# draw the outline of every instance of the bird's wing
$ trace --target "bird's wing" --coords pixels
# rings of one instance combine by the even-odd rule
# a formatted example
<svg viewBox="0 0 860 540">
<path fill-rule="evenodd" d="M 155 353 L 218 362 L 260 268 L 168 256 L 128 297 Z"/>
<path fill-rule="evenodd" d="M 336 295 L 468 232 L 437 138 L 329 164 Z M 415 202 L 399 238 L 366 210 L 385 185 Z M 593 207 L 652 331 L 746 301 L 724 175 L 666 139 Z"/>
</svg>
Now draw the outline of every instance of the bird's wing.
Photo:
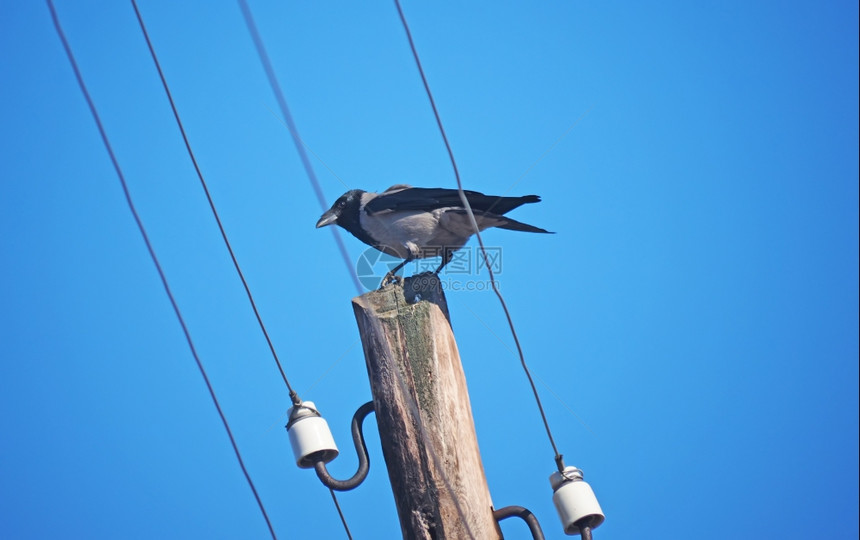
<svg viewBox="0 0 860 540">
<path fill-rule="evenodd" d="M 431 211 L 441 208 L 463 208 L 458 190 L 441 188 L 403 188 L 399 185 L 390 188 L 366 204 L 365 210 L 368 214 L 372 214 L 385 211 Z M 535 196 L 519 197 L 507 197 L 489 196 L 473 191 L 464 191 L 471 206 L 475 212 L 486 212 L 492 208 L 496 213 L 503 213 L 520 204 L 527 202 L 536 202 L 540 199 Z"/>
<path fill-rule="evenodd" d="M 384 194 L 389 194 L 403 190 L 412 188 L 412 186 L 408 184 L 394 184 L 381 193 Z"/>
</svg>

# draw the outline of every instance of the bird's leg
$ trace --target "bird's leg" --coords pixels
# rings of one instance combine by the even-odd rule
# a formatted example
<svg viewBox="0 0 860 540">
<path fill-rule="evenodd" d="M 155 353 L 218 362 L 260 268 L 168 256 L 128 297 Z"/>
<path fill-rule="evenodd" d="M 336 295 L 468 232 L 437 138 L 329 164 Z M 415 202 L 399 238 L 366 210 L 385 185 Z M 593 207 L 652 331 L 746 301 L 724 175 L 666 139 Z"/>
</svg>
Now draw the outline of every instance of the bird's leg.
<svg viewBox="0 0 860 540">
<path fill-rule="evenodd" d="M 434 272 L 437 276 L 445 266 L 452 260 L 454 251 L 456 251 L 452 249 L 447 247 L 443 247 L 442 259 L 441 263 Z"/>
<path fill-rule="evenodd" d="M 390 282 L 396 281 L 397 279 L 396 272 L 398 271 L 411 261 L 413 259 L 407 258 L 387 273 L 382 280 L 379 289 L 381 289 Z"/>
</svg>

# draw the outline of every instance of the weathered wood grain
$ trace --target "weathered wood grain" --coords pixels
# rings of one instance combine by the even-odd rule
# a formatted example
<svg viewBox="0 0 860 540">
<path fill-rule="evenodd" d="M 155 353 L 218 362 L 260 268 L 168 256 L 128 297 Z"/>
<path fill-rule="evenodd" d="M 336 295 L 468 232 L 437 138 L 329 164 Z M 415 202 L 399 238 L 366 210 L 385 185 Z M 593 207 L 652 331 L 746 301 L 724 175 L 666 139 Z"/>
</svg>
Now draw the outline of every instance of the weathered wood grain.
<svg viewBox="0 0 860 540">
<path fill-rule="evenodd" d="M 404 538 L 413 539 L 486 539 L 501 538 L 493 511 L 476 437 L 466 383 L 448 314 L 447 304 L 438 278 L 432 274 L 422 274 L 353 299 L 353 307 L 361 335 L 373 396 L 384 456 L 388 470 Z"/>
</svg>

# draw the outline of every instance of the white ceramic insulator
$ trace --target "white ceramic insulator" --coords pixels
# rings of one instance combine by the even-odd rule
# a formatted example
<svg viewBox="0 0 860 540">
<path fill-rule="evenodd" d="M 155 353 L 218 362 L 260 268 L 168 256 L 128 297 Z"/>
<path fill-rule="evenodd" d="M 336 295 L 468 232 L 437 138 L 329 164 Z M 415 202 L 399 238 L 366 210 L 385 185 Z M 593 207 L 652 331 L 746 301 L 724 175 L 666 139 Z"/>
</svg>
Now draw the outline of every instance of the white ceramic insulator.
<svg viewBox="0 0 860 540">
<path fill-rule="evenodd" d="M 604 522 L 605 517 L 593 491 L 589 484 L 581 479 L 581 472 L 574 467 L 566 467 L 564 476 L 557 471 L 550 476 L 550 482 L 554 490 L 553 501 L 566 535 L 580 535 L 580 530 L 576 523 L 584 518 L 588 518 L 588 526 L 595 528 Z"/>
<path fill-rule="evenodd" d="M 309 414 L 298 419 L 288 427 L 289 438 L 298 468 L 314 468 L 314 463 L 321 460 L 327 463 L 334 459 L 339 453 L 327 423 L 324 418 L 315 414 Z M 302 408 L 315 409 L 314 402 L 306 401 L 298 407 Z M 294 407 L 289 410 L 290 417 L 292 417 Z"/>
</svg>

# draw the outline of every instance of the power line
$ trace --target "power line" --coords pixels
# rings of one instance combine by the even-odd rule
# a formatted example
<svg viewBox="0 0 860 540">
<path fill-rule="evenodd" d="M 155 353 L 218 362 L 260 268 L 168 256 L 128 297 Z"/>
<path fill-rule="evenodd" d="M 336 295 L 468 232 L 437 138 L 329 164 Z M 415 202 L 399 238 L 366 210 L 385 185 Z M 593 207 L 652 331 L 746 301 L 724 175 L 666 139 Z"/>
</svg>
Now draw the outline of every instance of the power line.
<svg viewBox="0 0 860 540">
<path fill-rule="evenodd" d="M 328 209 L 324 195 L 304 147 L 303 143 L 291 114 L 285 98 L 278 81 L 246 0 L 238 0 L 242 13 L 269 82 L 303 165 L 318 201 L 323 211 Z M 342 239 L 337 229 L 333 227 L 331 229 L 340 253 L 357 290 L 361 295 L 363 291 Z"/>
<path fill-rule="evenodd" d="M 99 131 L 101 137 L 121 184 L 126 201 L 158 273 L 164 289 L 180 324 L 188 345 L 229 438 L 240 467 L 253 494 L 273 539 L 277 538 L 271 522 L 242 458 L 235 439 L 191 338 L 190 333 L 167 281 L 165 274 L 159 262 L 149 238 L 131 197 L 128 186 L 109 141 L 93 101 L 88 91 L 70 46 L 62 29 L 52 0 L 47 0 L 53 23 L 74 72 L 78 84 L 82 92 Z"/>
<path fill-rule="evenodd" d="M 244 19 L 267 77 L 295 146 L 318 201 L 323 211 L 328 210 L 324 195 L 304 147 L 304 143 L 300 136 L 270 61 L 261 37 L 258 31 L 249 6 L 245 0 L 238 0 Z M 343 241 L 337 229 L 332 228 L 332 232 L 339 251 L 359 295 L 362 294 L 362 288 L 354 268 L 351 263 Z M 352 536 L 336 495 L 334 491 L 330 489 L 331 496 L 342 522 L 347 537 L 352 540 Z"/>
<path fill-rule="evenodd" d="M 333 489 L 329 488 L 330 493 L 334 504 L 336 508 L 341 521 L 346 533 L 348 540 L 353 540 L 352 536 L 345 517 L 340 506 L 338 499 Z"/>
<path fill-rule="evenodd" d="M 290 398 L 295 405 L 299 405 L 301 401 L 295 391 L 290 384 L 265 325 L 260 314 L 248 284 L 237 259 L 215 206 L 208 187 L 192 149 L 167 82 L 156 54 L 137 4 L 136 0 L 132 0 L 133 7 L 152 58 L 154 62 L 187 150 L 208 202 L 234 266 L 241 281 L 259 325 L 268 345 L 278 369 L 289 392 Z"/>
<path fill-rule="evenodd" d="M 431 91 L 416 49 L 410 30 L 399 0 L 394 0 L 401 21 L 408 39 L 409 45 L 418 69 L 452 165 L 462 203 L 466 209 L 477 238 L 482 256 L 489 274 L 493 290 L 498 298 L 505 314 L 516 346 L 522 367 L 527 377 L 536 401 L 546 431 L 555 456 L 555 460 L 560 471 L 564 469 L 561 455 L 558 451 L 535 384 L 527 365 L 522 350 L 509 310 L 496 282 L 474 214 L 464 191 L 458 168 Z"/>
</svg>

